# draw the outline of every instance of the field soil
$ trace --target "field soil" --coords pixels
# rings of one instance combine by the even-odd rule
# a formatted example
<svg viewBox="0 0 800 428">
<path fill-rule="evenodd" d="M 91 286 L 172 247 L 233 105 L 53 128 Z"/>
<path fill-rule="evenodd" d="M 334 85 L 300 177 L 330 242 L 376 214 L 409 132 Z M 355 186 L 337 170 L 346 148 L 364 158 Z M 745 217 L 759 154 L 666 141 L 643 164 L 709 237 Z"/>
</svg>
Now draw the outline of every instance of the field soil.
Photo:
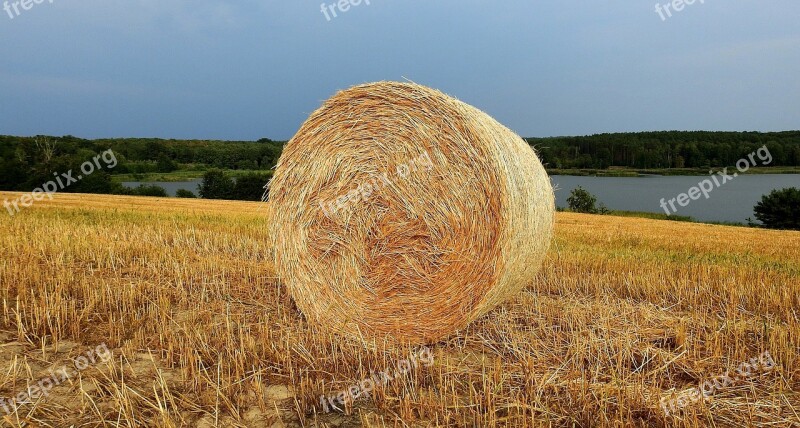
<svg viewBox="0 0 800 428">
<path fill-rule="evenodd" d="M 555 239 L 539 277 L 512 300 L 446 340 L 428 345 L 434 363 L 413 365 L 405 374 L 397 372 L 398 362 L 420 353 L 420 346 L 356 342 L 338 337 L 306 321 L 272 271 L 265 206 L 260 203 L 69 194 L 58 194 L 12 216 L 4 212 L 0 221 L 0 425 L 16 427 L 213 427 L 488 426 L 639 427 L 680 426 L 685 427 L 800 426 L 800 233 L 622 217 L 558 213 Z M 370 393 L 327 414 L 321 401 L 385 369 L 393 376 Z M 708 395 L 695 400 L 685 398 L 706 381 Z M 0 192 L 0 199 L 17 199 L 18 193 Z M 765 350 L 775 364 L 763 364 Z"/>
</svg>

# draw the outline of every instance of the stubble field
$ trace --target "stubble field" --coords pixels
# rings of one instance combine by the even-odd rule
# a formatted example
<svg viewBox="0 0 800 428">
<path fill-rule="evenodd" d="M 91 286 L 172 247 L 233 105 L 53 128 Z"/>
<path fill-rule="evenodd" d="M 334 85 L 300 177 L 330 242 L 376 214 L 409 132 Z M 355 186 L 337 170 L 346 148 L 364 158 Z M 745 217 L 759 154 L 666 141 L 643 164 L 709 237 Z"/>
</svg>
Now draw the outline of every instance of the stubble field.
<svg viewBox="0 0 800 428">
<path fill-rule="evenodd" d="M 434 364 L 416 366 L 345 407 L 344 412 L 325 413 L 319 397 L 333 395 L 419 351 L 419 346 L 367 345 L 332 336 L 306 322 L 274 275 L 269 254 L 266 210 L 257 203 L 61 194 L 0 221 L 0 398 L 0 417 L 4 426 L 204 427 L 221 426 L 578 426 L 800 426 L 800 232 L 784 232 L 618 217 L 557 213 L 556 237 L 538 279 L 518 297 L 447 340 L 429 345 Z M 728 372 L 735 382 L 715 388 L 708 398 L 686 403 L 667 417 L 660 401 Z M 748 376 L 733 376 L 737 368 L 768 351 L 776 365 L 770 369 L 753 369 Z M 112 358 L 95 358 L 64 376 L 52 376 L 58 367 L 76 367 L 80 357 L 105 344 Z M 51 379 L 46 395 L 30 387 Z M 13 397 L 36 397 L 16 407 Z M 0 200 L 20 195 L 0 192 Z"/>
</svg>

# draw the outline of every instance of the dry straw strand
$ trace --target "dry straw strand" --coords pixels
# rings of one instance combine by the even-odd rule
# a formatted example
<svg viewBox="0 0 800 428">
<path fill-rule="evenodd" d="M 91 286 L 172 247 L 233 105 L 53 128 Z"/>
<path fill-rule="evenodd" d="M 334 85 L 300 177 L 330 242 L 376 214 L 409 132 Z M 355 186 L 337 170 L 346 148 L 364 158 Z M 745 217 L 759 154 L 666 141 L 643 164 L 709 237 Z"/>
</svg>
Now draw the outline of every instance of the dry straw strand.
<svg viewBox="0 0 800 428">
<path fill-rule="evenodd" d="M 299 309 L 311 322 L 347 336 L 423 343 L 441 339 L 464 327 L 515 294 L 534 279 L 551 241 L 554 217 L 554 197 L 549 178 L 532 148 L 521 138 L 483 112 L 438 91 L 413 83 L 379 82 L 352 87 L 336 94 L 315 111 L 286 145 L 270 185 L 271 237 L 277 275 L 290 291 Z"/>
</svg>

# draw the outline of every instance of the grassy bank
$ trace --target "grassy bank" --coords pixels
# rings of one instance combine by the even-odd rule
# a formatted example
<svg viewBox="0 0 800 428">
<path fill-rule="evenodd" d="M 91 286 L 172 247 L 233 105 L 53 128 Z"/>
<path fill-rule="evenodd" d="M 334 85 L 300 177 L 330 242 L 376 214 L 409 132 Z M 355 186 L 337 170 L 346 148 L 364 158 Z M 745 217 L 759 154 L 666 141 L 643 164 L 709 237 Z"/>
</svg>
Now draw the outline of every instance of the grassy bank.
<svg viewBox="0 0 800 428">
<path fill-rule="evenodd" d="M 553 175 L 588 176 L 619 177 L 632 177 L 652 175 L 677 176 L 704 176 L 709 175 L 709 171 L 719 171 L 723 168 L 680 168 L 658 169 L 637 169 L 617 167 L 613 167 L 606 169 L 548 169 L 548 174 Z M 800 167 L 753 167 L 741 174 L 800 174 Z M 729 172 L 738 172 L 735 167 L 729 167 Z"/>
<path fill-rule="evenodd" d="M 116 182 L 181 182 L 190 181 L 202 178 L 204 173 L 212 168 L 206 169 L 188 169 L 165 173 L 122 174 L 112 175 L 112 179 Z M 269 170 L 255 170 L 242 169 L 238 170 L 223 170 L 228 176 L 235 177 L 253 173 L 260 174 L 266 174 L 270 172 Z"/>
<path fill-rule="evenodd" d="M 636 177 L 652 175 L 679 176 L 705 176 L 709 174 L 709 169 L 631 169 L 614 167 L 607 169 L 548 169 L 548 174 L 553 175 L 585 176 L 620 177 Z M 112 175 L 113 180 L 117 182 L 174 182 L 189 181 L 202 178 L 203 174 L 211 168 L 197 167 L 187 168 L 182 166 L 182 169 L 173 172 L 163 173 L 121 174 Z M 800 174 L 800 167 L 776 167 L 772 168 L 762 167 L 754 167 L 744 174 Z M 228 174 L 234 177 L 249 173 L 265 173 L 267 170 L 223 170 Z M 714 172 L 721 169 L 713 168 Z"/>
<path fill-rule="evenodd" d="M 613 210 L 609 210 L 607 213 L 587 214 L 585 215 L 603 215 L 621 217 L 637 218 L 659 220 L 682 222 L 703 224 L 731 226 L 736 227 L 759 227 L 748 224 L 735 222 L 711 221 L 705 221 L 692 218 L 694 217 L 677 215 L 668 215 L 660 213 L 655 213 L 635 211 Z M 559 212 L 568 212 L 568 211 L 559 207 Z"/>
</svg>

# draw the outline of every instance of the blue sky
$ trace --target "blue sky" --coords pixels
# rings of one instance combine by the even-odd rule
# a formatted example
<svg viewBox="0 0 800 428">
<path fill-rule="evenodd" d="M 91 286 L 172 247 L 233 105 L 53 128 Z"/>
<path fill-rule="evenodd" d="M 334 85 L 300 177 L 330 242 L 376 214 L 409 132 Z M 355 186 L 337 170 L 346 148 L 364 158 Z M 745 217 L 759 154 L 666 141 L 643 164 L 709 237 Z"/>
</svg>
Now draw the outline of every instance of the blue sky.
<svg viewBox="0 0 800 428">
<path fill-rule="evenodd" d="M 289 139 L 319 103 L 341 89 L 369 81 L 406 79 L 431 86 L 477 106 L 523 136 L 581 135 L 605 132 L 657 130 L 784 130 L 800 128 L 800 5 L 797 0 L 699 0 L 663 20 L 655 9 L 656 1 L 586 1 L 370 0 L 327 19 L 318 0 L 207 1 L 195 0 L 45 0 L 40 4 L 0 12 L 0 134 L 23 135 L 48 134 L 87 137 L 145 137 L 250 140 L 260 138 Z"/>
</svg>

